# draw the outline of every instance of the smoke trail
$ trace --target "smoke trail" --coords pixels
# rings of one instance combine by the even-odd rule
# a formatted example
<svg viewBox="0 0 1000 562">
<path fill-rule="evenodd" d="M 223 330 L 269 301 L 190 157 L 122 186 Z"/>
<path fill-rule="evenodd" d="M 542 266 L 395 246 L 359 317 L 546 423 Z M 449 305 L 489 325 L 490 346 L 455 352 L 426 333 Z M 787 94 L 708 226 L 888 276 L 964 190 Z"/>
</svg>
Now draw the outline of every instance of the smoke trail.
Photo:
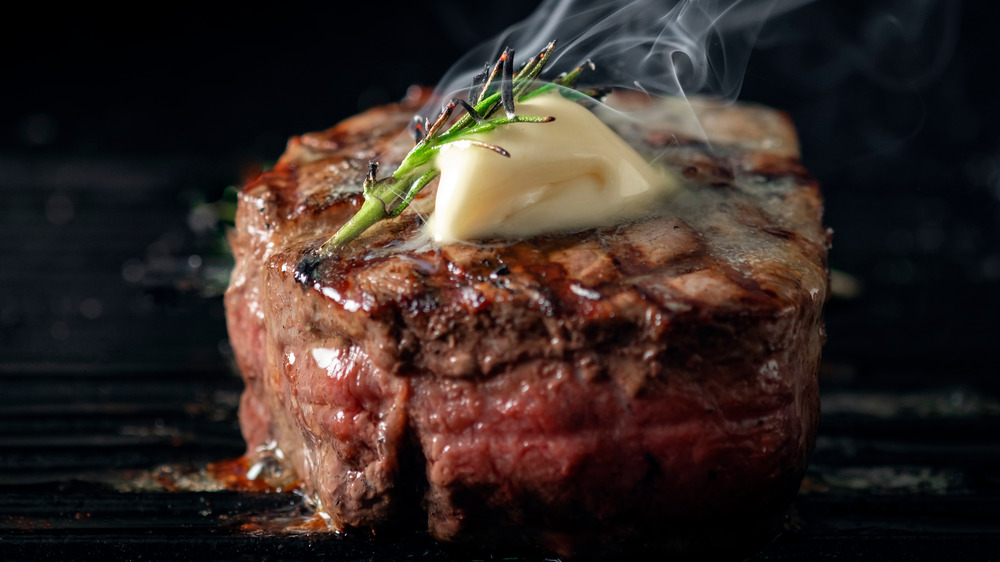
<svg viewBox="0 0 1000 562">
<path fill-rule="evenodd" d="M 471 51 L 458 61 L 439 83 L 438 90 L 442 95 L 452 95 L 465 88 L 486 61 L 494 58 L 506 46 L 515 47 L 523 60 L 541 50 L 552 39 L 559 40 L 559 47 L 549 66 L 550 75 L 571 69 L 590 58 L 598 69 L 581 77 L 580 84 L 586 86 L 607 86 L 645 91 L 653 94 L 683 96 L 695 94 L 733 101 L 739 92 L 748 58 L 761 28 L 769 18 L 807 3 L 812 0 L 617 0 L 601 2 L 590 0 L 546 0 L 528 18 Z"/>
</svg>

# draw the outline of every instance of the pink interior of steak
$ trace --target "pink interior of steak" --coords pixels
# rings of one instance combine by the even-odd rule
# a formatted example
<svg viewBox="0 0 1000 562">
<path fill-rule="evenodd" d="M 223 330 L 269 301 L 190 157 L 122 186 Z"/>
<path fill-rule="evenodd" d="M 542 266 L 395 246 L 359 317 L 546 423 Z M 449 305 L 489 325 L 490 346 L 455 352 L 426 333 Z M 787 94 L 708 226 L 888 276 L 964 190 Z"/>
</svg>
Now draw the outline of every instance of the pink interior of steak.
<svg viewBox="0 0 1000 562">
<path fill-rule="evenodd" d="M 275 439 L 337 528 L 384 526 L 421 503 L 433 536 L 448 540 L 522 540 L 569 553 L 594 539 L 633 540 L 667 529 L 660 542 L 678 541 L 705 520 L 736 528 L 775 512 L 795 491 L 813 443 L 818 413 L 816 374 L 823 337 L 821 311 L 827 289 L 826 258 L 829 234 L 821 225 L 822 205 L 817 185 L 799 165 L 794 133 L 785 115 L 750 105 L 704 111 L 701 122 L 712 144 L 696 141 L 685 109 L 670 102 L 655 110 L 656 119 L 614 124 L 622 134 L 684 178 L 685 190 L 652 218 L 623 225 L 524 240 L 436 246 L 419 232 L 433 199 L 433 184 L 403 216 L 377 226 L 334 256 L 304 270 L 300 263 L 360 206 L 359 186 L 370 158 L 391 169 L 410 146 L 402 133 L 418 101 L 408 103 L 376 108 L 326 131 L 293 139 L 276 168 L 242 191 L 232 244 L 237 261 L 226 299 L 231 341 L 247 385 L 239 418 L 250 449 Z"/>
</svg>

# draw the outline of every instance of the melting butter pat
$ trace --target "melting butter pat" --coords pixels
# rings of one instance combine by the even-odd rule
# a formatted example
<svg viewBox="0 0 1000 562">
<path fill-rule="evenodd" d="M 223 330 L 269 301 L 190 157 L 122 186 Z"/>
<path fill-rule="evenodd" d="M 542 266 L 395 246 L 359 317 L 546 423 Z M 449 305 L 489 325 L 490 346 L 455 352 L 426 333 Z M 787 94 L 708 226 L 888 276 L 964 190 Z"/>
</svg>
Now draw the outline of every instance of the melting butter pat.
<svg viewBox="0 0 1000 562">
<path fill-rule="evenodd" d="M 518 115 L 555 117 L 554 121 L 546 123 L 517 123 L 500 126 L 493 130 L 470 138 L 505 148 L 510 157 L 461 141 L 445 146 L 435 160 L 441 174 L 433 213 L 426 227 L 437 242 L 449 242 L 494 236 L 520 238 L 547 233 L 603 226 L 646 215 L 679 186 L 677 179 L 665 169 L 652 166 L 619 136 L 586 108 L 557 94 L 545 94 L 517 103 Z"/>
</svg>

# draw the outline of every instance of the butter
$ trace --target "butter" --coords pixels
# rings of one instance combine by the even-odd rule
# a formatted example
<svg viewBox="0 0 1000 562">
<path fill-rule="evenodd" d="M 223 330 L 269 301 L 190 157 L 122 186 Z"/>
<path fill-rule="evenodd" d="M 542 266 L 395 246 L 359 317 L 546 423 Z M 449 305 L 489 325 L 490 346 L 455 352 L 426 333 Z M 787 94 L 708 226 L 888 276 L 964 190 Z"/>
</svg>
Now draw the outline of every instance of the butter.
<svg viewBox="0 0 1000 562">
<path fill-rule="evenodd" d="M 510 157 L 461 141 L 445 146 L 436 158 L 435 165 L 441 174 L 433 213 L 427 224 L 428 233 L 438 242 L 462 241 L 494 236 L 516 238 L 609 225 L 646 215 L 679 187 L 678 179 L 665 169 L 652 166 L 619 136 L 586 108 L 557 94 L 545 94 L 517 103 L 517 115 L 556 117 L 550 123 L 517 123 L 501 126 L 489 132 L 469 138 L 506 148 Z"/>
</svg>

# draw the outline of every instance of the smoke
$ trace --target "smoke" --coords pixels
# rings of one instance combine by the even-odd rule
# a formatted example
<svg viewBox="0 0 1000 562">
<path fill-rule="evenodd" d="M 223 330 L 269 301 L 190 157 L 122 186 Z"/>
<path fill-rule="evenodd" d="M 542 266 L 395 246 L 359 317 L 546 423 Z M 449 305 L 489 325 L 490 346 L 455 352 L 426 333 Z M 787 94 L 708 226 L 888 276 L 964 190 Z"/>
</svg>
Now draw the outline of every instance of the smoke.
<svg viewBox="0 0 1000 562">
<path fill-rule="evenodd" d="M 801 68 L 795 79 L 826 88 L 833 87 L 843 77 L 860 71 L 887 88 L 914 88 L 940 74 L 953 48 L 954 8 L 942 8 L 939 0 L 882 0 L 856 3 L 840 0 L 545 0 L 529 17 L 466 53 L 444 76 L 436 89 L 443 98 L 459 95 L 470 85 L 472 77 L 507 46 L 515 48 L 519 62 L 539 52 L 552 39 L 558 40 L 558 48 L 543 77 L 550 79 L 590 59 L 597 69 L 583 73 L 578 85 L 638 90 L 657 95 L 687 97 L 695 95 L 731 103 L 739 95 L 750 55 L 758 40 L 766 46 L 819 44 L 834 54 L 816 68 Z"/>
<path fill-rule="evenodd" d="M 445 95 L 455 95 L 468 86 L 473 76 L 482 69 L 484 62 L 493 59 L 508 45 L 518 50 L 518 60 L 524 60 L 542 50 L 551 39 L 559 40 L 557 50 L 548 67 L 549 77 L 570 70 L 590 59 L 596 66 L 596 71 L 583 73 L 579 85 L 632 89 L 659 95 L 687 96 L 696 94 L 731 101 L 737 97 L 752 47 L 763 25 L 769 18 L 804 4 L 811 0 L 622 0 L 599 2 L 591 0 L 546 0 L 525 20 L 514 25 L 494 39 L 475 48 L 458 61 L 439 83 L 438 91 Z"/>
</svg>

